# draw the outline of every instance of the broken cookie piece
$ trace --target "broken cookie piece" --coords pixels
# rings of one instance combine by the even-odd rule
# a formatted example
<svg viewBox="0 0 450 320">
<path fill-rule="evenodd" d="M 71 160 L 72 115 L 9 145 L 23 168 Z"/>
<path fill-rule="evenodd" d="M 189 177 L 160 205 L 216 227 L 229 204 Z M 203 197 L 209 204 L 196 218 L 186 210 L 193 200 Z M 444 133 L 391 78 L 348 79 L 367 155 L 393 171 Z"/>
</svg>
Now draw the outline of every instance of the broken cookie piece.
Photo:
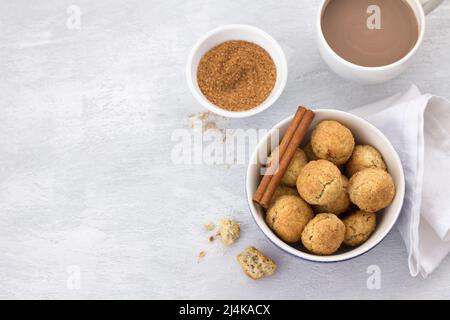
<svg viewBox="0 0 450 320">
<path fill-rule="evenodd" d="M 238 223 L 230 219 L 221 219 L 220 221 L 220 225 L 219 232 L 222 239 L 222 242 L 227 246 L 231 245 L 233 243 L 239 238 L 240 234 L 240 227 Z"/>
<path fill-rule="evenodd" d="M 268 276 L 272 275 L 275 271 L 277 267 L 276 263 L 257 249 L 252 246 L 247 248 L 236 257 L 242 269 L 246 275 L 255 280 Z"/>
</svg>

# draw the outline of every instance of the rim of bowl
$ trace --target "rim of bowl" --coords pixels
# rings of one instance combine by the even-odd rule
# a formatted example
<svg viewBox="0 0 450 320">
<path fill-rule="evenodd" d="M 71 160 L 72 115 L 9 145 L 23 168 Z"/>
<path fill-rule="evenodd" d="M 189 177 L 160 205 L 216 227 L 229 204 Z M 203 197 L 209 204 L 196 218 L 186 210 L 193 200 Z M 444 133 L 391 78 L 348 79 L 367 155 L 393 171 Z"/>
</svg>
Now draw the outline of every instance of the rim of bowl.
<svg viewBox="0 0 450 320">
<path fill-rule="evenodd" d="M 324 46 L 328 52 L 334 56 L 339 62 L 349 67 L 355 68 L 355 69 L 373 72 L 386 71 L 384 70 L 390 69 L 404 63 L 412 57 L 416 52 L 420 46 L 423 41 L 426 26 L 425 21 L 425 14 L 423 8 L 419 2 L 418 9 L 418 16 L 415 15 L 420 25 L 419 35 L 417 40 L 415 44 L 411 50 L 404 56 L 400 59 L 390 64 L 381 66 L 373 67 L 362 66 L 348 61 L 343 58 L 336 53 L 330 46 L 325 38 L 323 34 L 321 23 L 323 11 L 328 0 L 323 0 L 323 1 L 320 7 L 316 21 L 316 27 L 318 31 L 320 40 L 324 43 Z M 419 1 L 415 1 L 417 6 L 418 2 Z M 417 10 L 413 10 L 415 14 Z"/>
<path fill-rule="evenodd" d="M 281 95 L 287 83 L 288 71 L 287 59 L 280 45 L 273 37 L 263 30 L 251 25 L 241 24 L 228 24 L 213 29 L 208 32 L 199 38 L 189 53 L 186 70 L 186 73 L 188 85 L 191 92 L 198 102 L 210 111 L 224 117 L 235 118 L 243 118 L 255 115 L 267 109 L 275 103 Z M 279 53 L 280 58 L 277 61 L 281 67 L 277 69 L 277 80 L 280 80 L 278 90 L 274 91 L 259 105 L 246 111 L 229 111 L 221 108 L 213 104 L 197 89 L 195 85 L 197 77 L 192 72 L 192 61 L 200 46 L 208 39 L 220 32 L 231 29 L 242 30 L 253 32 L 267 39 L 271 44 Z M 275 58 L 269 54 L 274 61 L 275 61 Z M 284 70 L 281 75 L 280 70 Z"/>
<path fill-rule="evenodd" d="M 259 149 L 263 146 L 263 142 L 277 129 L 283 126 L 293 118 L 293 115 L 286 118 L 277 123 L 261 140 L 253 152 L 246 173 L 246 192 L 247 202 L 253 218 L 256 223 L 266 237 L 279 248 L 284 251 L 299 258 L 313 262 L 329 263 L 340 262 L 352 259 L 362 255 L 368 252 L 384 240 L 387 235 L 392 229 L 399 217 L 402 208 L 405 191 L 405 183 L 403 167 L 400 158 L 391 143 L 379 129 L 364 119 L 345 111 L 330 109 L 318 109 L 313 111 L 317 114 L 324 113 L 328 115 L 332 118 L 334 114 L 344 115 L 356 121 L 361 122 L 372 130 L 387 145 L 394 157 L 394 161 L 400 170 L 400 182 L 396 187 L 396 197 L 401 197 L 402 201 L 398 208 L 394 218 L 381 235 L 379 240 L 375 242 L 370 246 L 363 250 L 360 246 L 341 254 L 324 256 L 316 255 L 302 251 L 291 246 L 283 241 L 271 231 L 265 221 L 260 219 L 256 210 L 249 188 L 250 174 L 252 163 L 256 163 Z"/>
</svg>

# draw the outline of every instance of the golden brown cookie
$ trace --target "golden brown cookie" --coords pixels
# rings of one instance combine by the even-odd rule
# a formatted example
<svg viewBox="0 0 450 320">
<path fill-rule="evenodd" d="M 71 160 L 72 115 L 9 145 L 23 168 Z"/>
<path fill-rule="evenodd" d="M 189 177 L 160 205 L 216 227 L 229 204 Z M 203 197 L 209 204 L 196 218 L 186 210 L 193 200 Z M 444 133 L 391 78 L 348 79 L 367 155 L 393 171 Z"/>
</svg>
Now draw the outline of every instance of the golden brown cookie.
<svg viewBox="0 0 450 320">
<path fill-rule="evenodd" d="M 236 257 L 242 269 L 246 275 L 255 280 L 260 279 L 264 277 L 272 275 L 275 271 L 277 267 L 276 263 L 271 259 L 254 247 L 248 247 Z"/>
<path fill-rule="evenodd" d="M 376 212 L 390 205 L 395 195 L 395 187 L 394 182 L 389 173 L 381 169 L 373 169 L 369 168 L 358 172 L 353 175 L 350 180 L 348 189 L 350 200 L 362 210 L 369 212 Z"/>
<path fill-rule="evenodd" d="M 337 251 L 344 239 L 345 233 L 345 227 L 343 223 L 336 215 L 329 213 L 320 213 L 315 216 L 306 226 L 302 234 L 301 240 L 306 249 L 318 255 L 329 255 Z"/>
<path fill-rule="evenodd" d="M 313 152 L 317 157 L 330 161 L 337 165 L 344 164 L 349 159 L 352 154 L 355 144 L 353 136 L 350 130 L 337 121 L 330 120 L 326 120 L 320 122 L 315 128 L 312 133 L 311 140 L 311 144 Z"/>
<path fill-rule="evenodd" d="M 326 160 L 318 160 L 316 161 L 312 161 L 303 167 L 297 179 L 297 189 L 301 197 L 310 204 L 315 205 L 324 205 L 332 202 L 337 199 L 343 188 L 342 184 L 341 173 L 337 167 L 332 163 Z"/>
<path fill-rule="evenodd" d="M 347 191 L 348 187 L 348 179 L 343 175 L 341 175 L 342 183 L 343 187 L 337 198 L 333 201 L 327 204 L 321 206 L 319 205 L 313 206 L 314 212 L 319 213 L 332 213 L 338 215 L 342 214 L 342 213 L 346 212 L 350 205 L 350 199 Z"/>
<path fill-rule="evenodd" d="M 291 187 L 295 187 L 297 178 L 301 169 L 308 161 L 305 153 L 302 149 L 297 149 L 285 173 L 282 178 L 281 183 L 287 186 Z M 274 149 L 271 155 L 268 159 L 269 164 L 272 159 L 272 157 L 278 154 L 278 147 Z"/>
<path fill-rule="evenodd" d="M 382 156 L 378 150 L 373 147 L 369 145 L 357 145 L 354 149 L 353 153 L 346 165 L 346 173 L 348 177 L 350 177 L 357 172 L 367 168 L 376 168 L 381 169 L 386 171 L 386 165 L 384 161 Z"/>
<path fill-rule="evenodd" d="M 271 204 L 269 205 L 273 205 L 278 198 L 285 195 L 293 195 L 299 197 L 299 195 L 297 189 L 295 188 L 288 187 L 283 185 L 279 185 L 275 191 L 273 196 L 271 200 Z"/>
<path fill-rule="evenodd" d="M 301 239 L 301 234 L 305 226 L 311 218 L 313 218 L 313 212 L 309 205 L 298 196 L 286 195 L 287 196 L 282 196 L 276 200 L 274 204 L 268 209 L 266 216 L 266 221 L 268 225 L 283 241 L 291 243 L 297 242 Z"/>
<path fill-rule="evenodd" d="M 344 243 L 349 246 L 357 246 L 365 242 L 370 236 L 376 228 L 376 214 L 359 210 L 351 213 L 342 220 L 346 228 Z"/>
</svg>

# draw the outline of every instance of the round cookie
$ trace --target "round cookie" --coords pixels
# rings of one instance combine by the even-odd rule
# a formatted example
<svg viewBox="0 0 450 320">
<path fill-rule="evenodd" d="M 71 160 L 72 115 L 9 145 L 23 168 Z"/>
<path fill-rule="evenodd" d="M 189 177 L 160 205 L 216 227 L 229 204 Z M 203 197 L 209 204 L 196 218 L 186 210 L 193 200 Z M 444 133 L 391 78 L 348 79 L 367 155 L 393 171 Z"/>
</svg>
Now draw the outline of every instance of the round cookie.
<svg viewBox="0 0 450 320">
<path fill-rule="evenodd" d="M 308 143 L 303 149 L 305 153 L 308 160 L 308 161 L 312 161 L 320 159 L 314 154 L 314 153 L 312 149 L 311 143 Z"/>
<path fill-rule="evenodd" d="M 345 225 L 336 215 L 328 213 L 319 213 L 311 220 L 310 220 L 304 229 L 301 239 L 305 248 L 314 253 L 320 255 L 329 255 L 337 251 L 344 239 L 345 233 Z"/>
<path fill-rule="evenodd" d="M 276 200 L 274 204 L 268 209 L 266 216 L 266 221 L 269 227 L 284 241 L 290 243 L 298 242 L 301 238 L 302 231 L 310 219 L 312 219 L 314 215 L 312 210 L 306 202 L 304 202 L 299 196 L 285 195 L 287 196 L 282 196 Z"/>
<path fill-rule="evenodd" d="M 279 185 L 275 191 L 273 196 L 271 200 L 271 204 L 275 203 L 276 200 L 280 197 L 286 195 L 293 195 L 299 197 L 299 196 L 298 192 L 296 188 L 286 187 L 288 186 Z"/>
<path fill-rule="evenodd" d="M 285 173 L 282 178 L 281 183 L 287 186 L 291 187 L 295 187 L 297 178 L 301 169 L 308 161 L 305 153 L 302 149 L 297 149 Z M 277 154 L 278 152 L 278 147 L 273 150 L 271 156 L 267 159 L 269 164 L 272 159 L 272 155 Z"/>
<path fill-rule="evenodd" d="M 316 213 L 332 213 L 336 215 L 339 215 L 347 211 L 350 205 L 350 199 L 347 191 L 348 187 L 348 178 L 341 174 L 342 183 L 343 187 L 337 198 L 333 201 L 327 204 L 323 205 L 318 205 L 312 207 Z"/>
<path fill-rule="evenodd" d="M 381 169 L 387 171 L 386 165 L 379 151 L 373 147 L 369 145 L 356 145 L 354 150 L 349 160 L 346 165 L 346 173 L 348 177 L 350 177 L 357 172 L 367 168 L 376 168 Z"/>
<path fill-rule="evenodd" d="M 315 205 L 324 205 L 332 202 L 337 199 L 343 188 L 342 184 L 341 173 L 337 167 L 332 163 L 326 160 L 318 160 L 316 161 L 311 161 L 303 167 L 297 179 L 297 189 L 301 197 L 310 204 Z"/>
<path fill-rule="evenodd" d="M 345 234 L 344 243 L 349 246 L 357 246 L 363 243 L 368 239 L 375 229 L 376 225 L 376 214 L 359 210 L 351 213 L 342 220 L 346 228 Z"/>
<path fill-rule="evenodd" d="M 348 192 L 350 197 L 350 200 L 362 210 L 369 212 L 376 212 L 388 206 L 392 201 L 395 195 L 395 186 L 392 177 L 385 171 L 381 169 L 376 169 L 368 168 L 354 174 L 351 178 L 349 182 Z"/>
<path fill-rule="evenodd" d="M 345 164 L 352 154 L 355 144 L 353 136 L 349 129 L 336 121 L 328 120 L 320 122 L 315 128 L 312 133 L 311 140 L 311 144 L 313 152 L 317 157 L 330 161 L 337 165 Z"/>
</svg>

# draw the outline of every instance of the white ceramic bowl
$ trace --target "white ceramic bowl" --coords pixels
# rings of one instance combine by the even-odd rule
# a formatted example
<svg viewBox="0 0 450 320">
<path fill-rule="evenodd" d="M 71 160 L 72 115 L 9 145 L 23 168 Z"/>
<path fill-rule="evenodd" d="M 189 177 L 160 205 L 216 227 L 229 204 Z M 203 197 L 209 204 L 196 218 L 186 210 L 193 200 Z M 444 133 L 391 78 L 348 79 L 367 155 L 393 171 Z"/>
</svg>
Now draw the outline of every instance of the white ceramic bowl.
<svg viewBox="0 0 450 320">
<path fill-rule="evenodd" d="M 285 56 L 279 44 L 269 35 L 263 31 L 255 27 L 248 25 L 233 24 L 219 27 L 209 32 L 198 40 L 191 52 L 188 59 L 186 72 L 188 85 L 194 97 L 205 107 L 209 110 L 221 116 L 233 118 L 241 118 L 251 116 L 261 112 L 271 106 L 280 96 L 286 84 L 288 72 L 287 64 Z M 260 46 L 266 50 L 272 58 L 276 66 L 277 76 L 275 85 L 269 97 L 260 105 L 247 111 L 237 112 L 224 110 L 211 103 L 203 94 L 198 86 L 197 77 L 197 70 L 200 60 L 207 51 L 216 46 L 228 40 L 242 40 L 254 43 Z"/>
<path fill-rule="evenodd" d="M 393 227 L 400 213 L 403 201 L 405 189 L 404 175 L 402 165 L 399 156 L 387 138 L 375 127 L 366 121 L 352 114 L 343 111 L 322 109 L 323 110 L 315 110 L 315 117 L 308 134 L 303 141 L 309 141 L 309 137 L 311 130 L 320 120 L 335 120 L 340 122 L 346 126 L 351 130 L 355 137 L 357 144 L 370 144 L 379 150 L 383 156 L 389 172 L 393 178 L 396 188 L 396 194 L 394 199 L 390 206 L 377 213 L 377 226 L 375 231 L 367 241 L 358 247 L 352 248 L 342 248 L 333 255 L 326 256 L 322 256 L 311 254 L 299 244 L 290 245 L 278 238 L 268 226 L 265 221 L 265 214 L 262 208 L 251 200 L 260 180 L 260 163 L 265 163 L 268 154 L 275 146 L 270 146 L 270 137 L 276 130 L 280 130 L 278 135 L 282 137 L 290 123 L 292 117 L 287 118 L 275 125 L 259 143 L 251 158 L 247 171 L 246 184 L 247 199 L 251 213 L 258 225 L 266 236 L 276 245 L 285 251 L 303 259 L 318 262 L 337 262 L 347 260 L 358 256 L 370 250 L 383 240 L 383 239 Z M 265 155 L 258 163 L 258 154 L 264 154 Z"/>
</svg>

